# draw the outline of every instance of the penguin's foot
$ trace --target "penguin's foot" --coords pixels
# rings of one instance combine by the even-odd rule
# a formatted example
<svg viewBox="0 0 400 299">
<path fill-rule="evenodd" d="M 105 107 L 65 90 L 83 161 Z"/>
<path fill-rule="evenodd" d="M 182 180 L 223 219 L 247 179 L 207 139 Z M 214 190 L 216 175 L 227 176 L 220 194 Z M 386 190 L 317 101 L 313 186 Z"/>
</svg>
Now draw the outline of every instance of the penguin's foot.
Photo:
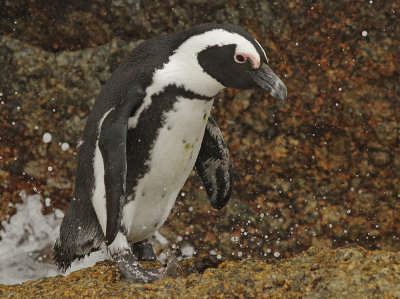
<svg viewBox="0 0 400 299">
<path fill-rule="evenodd" d="M 128 280 L 138 283 L 149 283 L 154 281 L 165 276 L 165 269 L 161 268 L 162 269 L 146 269 L 141 266 L 138 262 L 136 258 L 130 251 L 125 249 L 126 250 L 121 250 L 114 253 L 112 255 L 113 258 L 121 272 L 123 277 Z"/>
<path fill-rule="evenodd" d="M 132 253 L 137 257 L 139 261 L 153 261 L 157 259 L 157 258 L 153 250 L 152 245 L 148 238 L 144 240 L 136 243 L 131 244 Z"/>
</svg>

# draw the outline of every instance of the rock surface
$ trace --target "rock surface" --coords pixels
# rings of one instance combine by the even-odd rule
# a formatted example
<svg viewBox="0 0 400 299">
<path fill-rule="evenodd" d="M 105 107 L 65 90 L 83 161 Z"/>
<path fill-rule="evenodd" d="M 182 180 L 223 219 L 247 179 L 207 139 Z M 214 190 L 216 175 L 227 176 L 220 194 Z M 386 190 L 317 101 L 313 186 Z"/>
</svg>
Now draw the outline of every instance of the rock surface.
<svg viewBox="0 0 400 299">
<path fill-rule="evenodd" d="M 357 295 L 361 298 L 400 298 L 400 253 L 396 253 L 384 251 L 369 251 L 360 247 L 333 249 L 321 249 L 312 247 L 306 252 L 278 262 L 268 262 L 264 260 L 251 258 L 240 261 L 227 261 L 219 264 L 214 260 L 207 257 L 187 260 L 182 263 L 182 274 L 176 278 L 164 278 L 151 284 L 136 284 L 121 280 L 119 270 L 109 262 L 102 262 L 93 267 L 71 273 L 66 277 L 43 278 L 36 281 L 26 282 L 20 285 L 6 286 L 0 285 L 0 296 L 7 298 L 15 297 L 32 298 L 64 298 L 68 297 L 125 298 L 134 296 L 140 298 L 284 298 L 353 298 Z"/>
<path fill-rule="evenodd" d="M 21 189 L 50 198 L 50 206 L 45 208 L 47 214 L 55 208 L 65 209 L 72 196 L 78 140 L 95 97 L 117 64 L 139 41 L 162 33 L 178 31 L 196 24 L 207 22 L 229 22 L 241 25 L 254 34 L 265 48 L 272 67 L 289 88 L 287 102 L 274 100 L 263 92 L 254 90 L 241 92 L 228 89 L 215 104 L 213 114 L 220 126 L 230 148 L 236 176 L 233 196 L 227 207 L 221 211 L 211 210 L 199 181 L 193 173 L 161 232 L 179 248 L 192 244 L 197 254 L 213 252 L 227 258 L 273 256 L 287 257 L 312 245 L 319 247 L 336 247 L 348 244 L 357 244 L 374 249 L 400 250 L 400 91 L 399 86 L 400 56 L 399 1 L 366 1 L 362 2 L 330 1 L 315 3 L 296 1 L 181 1 L 177 0 L 148 2 L 132 0 L 82 2 L 77 0 L 55 3 L 37 0 L 7 1 L 0 13 L 0 192 L 0 219 L 4 220 L 15 212 L 14 204 L 20 201 L 18 193 Z M 44 133 L 50 133 L 52 138 L 48 144 L 43 141 Z"/>
</svg>

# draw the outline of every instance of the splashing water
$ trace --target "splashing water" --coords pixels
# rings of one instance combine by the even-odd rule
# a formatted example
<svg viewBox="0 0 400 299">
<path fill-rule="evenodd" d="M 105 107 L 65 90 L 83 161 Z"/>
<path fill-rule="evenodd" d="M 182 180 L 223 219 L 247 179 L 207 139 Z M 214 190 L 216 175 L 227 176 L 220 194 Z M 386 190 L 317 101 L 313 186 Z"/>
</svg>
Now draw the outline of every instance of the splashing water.
<svg viewBox="0 0 400 299">
<path fill-rule="evenodd" d="M 58 234 L 63 215 L 62 210 L 56 210 L 54 214 L 46 215 L 42 215 L 41 211 L 42 209 L 41 197 L 38 195 L 27 196 L 25 191 L 19 192 L 24 204 L 16 205 L 17 213 L 11 217 L 9 222 L 1 221 L 5 231 L 0 231 L 0 235 L 2 239 L 0 242 L 0 284 L 15 284 L 44 277 L 60 275 L 66 275 L 74 271 L 87 267 L 92 266 L 97 262 L 107 258 L 107 254 L 105 250 L 93 253 L 88 257 L 80 261 L 75 262 L 72 266 L 65 274 L 61 273 L 53 263 L 52 257 L 52 249 Z"/>
</svg>

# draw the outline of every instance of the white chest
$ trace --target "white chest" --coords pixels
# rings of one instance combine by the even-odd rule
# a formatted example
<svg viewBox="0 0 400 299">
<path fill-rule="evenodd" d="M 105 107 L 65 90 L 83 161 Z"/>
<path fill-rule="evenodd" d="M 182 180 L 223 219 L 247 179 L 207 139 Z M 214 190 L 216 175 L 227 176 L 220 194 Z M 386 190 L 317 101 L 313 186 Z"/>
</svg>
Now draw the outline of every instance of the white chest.
<svg viewBox="0 0 400 299">
<path fill-rule="evenodd" d="M 204 100 L 188 99 L 181 97 L 174 105 L 173 109 L 163 115 L 166 124 L 159 131 L 148 161 L 149 172 L 139 181 L 135 191 L 135 200 L 126 205 L 123 211 L 122 223 L 129 229 L 129 241 L 136 242 L 151 236 L 166 220 L 179 192 L 193 168 L 199 152 L 204 134 L 205 128 L 213 102 Z"/>
</svg>

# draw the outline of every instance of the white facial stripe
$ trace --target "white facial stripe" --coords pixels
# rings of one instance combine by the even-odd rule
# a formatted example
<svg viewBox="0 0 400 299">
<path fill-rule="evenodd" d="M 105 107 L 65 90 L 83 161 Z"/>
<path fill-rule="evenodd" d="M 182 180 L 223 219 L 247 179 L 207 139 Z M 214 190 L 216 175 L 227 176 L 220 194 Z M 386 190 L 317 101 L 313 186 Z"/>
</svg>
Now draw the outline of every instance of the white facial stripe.
<svg viewBox="0 0 400 299">
<path fill-rule="evenodd" d="M 220 29 L 216 29 L 192 37 L 182 43 L 180 47 L 176 49 L 174 53 L 163 67 L 155 72 L 153 79 L 153 83 L 146 91 L 149 95 L 154 94 L 160 91 L 168 84 L 174 84 L 201 95 L 212 97 L 225 87 L 209 75 L 203 71 L 197 60 L 197 54 L 207 48 L 216 45 L 221 46 L 233 44 L 237 44 L 236 52 L 245 53 L 253 56 L 258 61 L 260 61 L 260 57 L 254 46 L 249 41 L 239 34 L 233 33 Z"/>
<path fill-rule="evenodd" d="M 260 44 L 256 39 L 254 39 L 261 49 L 267 62 L 268 62 L 268 59 L 265 52 L 263 48 Z"/>
</svg>

